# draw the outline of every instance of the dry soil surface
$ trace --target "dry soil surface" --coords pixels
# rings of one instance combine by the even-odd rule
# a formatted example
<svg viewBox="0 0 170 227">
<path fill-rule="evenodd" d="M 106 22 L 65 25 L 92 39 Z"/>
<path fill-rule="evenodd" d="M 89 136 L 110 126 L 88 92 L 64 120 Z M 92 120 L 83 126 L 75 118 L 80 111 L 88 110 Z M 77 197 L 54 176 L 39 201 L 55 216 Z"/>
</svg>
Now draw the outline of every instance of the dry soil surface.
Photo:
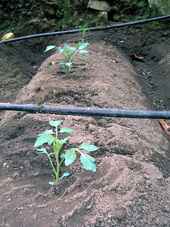
<svg viewBox="0 0 170 227">
<path fill-rule="evenodd" d="M 0 117 L 0 151 L 0 199 L 1 203 L 0 226 L 16 227 L 20 226 L 27 227 L 35 226 L 64 227 L 99 227 L 104 226 L 127 227 L 146 226 L 151 227 L 155 226 L 162 227 L 170 226 L 170 168 L 169 137 L 159 125 L 158 120 L 71 116 L 18 112 L 2 111 Z M 169 91 L 170 87 L 169 76 L 169 69 L 170 31 L 149 32 L 139 27 L 107 31 L 89 32 L 87 36 L 89 40 L 88 53 L 83 55 L 84 61 L 76 59 L 70 76 L 66 76 L 62 68 L 57 64 L 64 60 L 59 52 L 43 54 L 46 45 L 53 44 L 63 46 L 65 42 L 72 46 L 77 46 L 82 34 L 67 35 L 42 39 L 0 45 L 1 56 L 0 73 L 1 98 L 0 102 L 28 103 L 67 106 L 130 109 L 170 109 Z M 58 184 L 50 187 L 49 182 L 55 179 L 47 157 L 43 154 L 37 155 L 34 146 L 37 135 L 50 127 L 49 120 L 63 120 L 63 126 L 71 128 L 75 131 L 63 149 L 63 153 L 71 147 L 78 146 L 83 142 L 88 142 L 99 147 L 98 151 L 91 153 L 96 161 L 97 168 L 96 172 L 88 171 L 83 168 L 79 160 L 67 167 L 62 164 L 60 173 L 69 172 L 70 176 L 62 179 Z M 135 53 L 145 58 L 146 62 L 140 61 L 135 61 L 129 58 Z M 52 148 L 47 145 L 46 147 L 50 153 Z"/>
</svg>

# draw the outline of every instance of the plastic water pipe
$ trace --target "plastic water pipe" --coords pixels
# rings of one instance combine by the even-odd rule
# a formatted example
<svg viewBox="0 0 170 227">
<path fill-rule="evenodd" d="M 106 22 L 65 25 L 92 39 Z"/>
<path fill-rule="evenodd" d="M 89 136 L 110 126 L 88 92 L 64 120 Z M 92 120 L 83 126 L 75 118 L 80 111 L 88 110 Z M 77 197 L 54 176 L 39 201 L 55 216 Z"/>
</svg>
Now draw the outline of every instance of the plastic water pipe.
<svg viewBox="0 0 170 227">
<path fill-rule="evenodd" d="M 96 27 L 86 28 L 89 29 L 90 29 L 90 31 L 102 30 L 106 29 L 117 28 L 128 26 L 139 24 L 146 23 L 154 21 L 163 20 L 170 18 L 170 15 L 167 15 L 163 16 L 153 18 L 147 19 L 146 19 L 130 22 L 123 23 L 119 24 L 110 25 L 106 26 Z M 2 41 L 0 41 L 0 45 L 2 43 L 6 43 L 18 41 L 22 40 L 35 38 L 47 36 L 57 35 L 73 33 L 77 33 L 83 30 L 81 29 L 75 29 L 73 30 L 61 31 L 45 33 L 38 34 L 25 36 Z"/>
<path fill-rule="evenodd" d="M 141 110 L 121 109 L 99 108 L 81 107 L 60 106 L 44 105 L 40 106 L 35 104 L 20 104 L 4 103 L 0 103 L 0 110 L 21 111 L 32 113 L 48 114 L 65 115 L 70 115 L 87 116 L 91 116 L 112 117 L 128 118 L 149 119 L 170 119 L 170 111 L 163 111 L 145 110 Z"/>
</svg>

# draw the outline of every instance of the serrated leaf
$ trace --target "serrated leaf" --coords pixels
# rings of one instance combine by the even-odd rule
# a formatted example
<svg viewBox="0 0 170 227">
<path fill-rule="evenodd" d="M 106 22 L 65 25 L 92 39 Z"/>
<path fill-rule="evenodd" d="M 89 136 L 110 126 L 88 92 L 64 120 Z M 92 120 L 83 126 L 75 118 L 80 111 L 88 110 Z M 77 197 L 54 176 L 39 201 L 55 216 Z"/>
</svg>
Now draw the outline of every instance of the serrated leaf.
<svg viewBox="0 0 170 227">
<path fill-rule="evenodd" d="M 90 44 L 88 43 L 83 43 L 78 47 L 79 49 L 80 50 L 81 50 L 85 48 Z"/>
<path fill-rule="evenodd" d="M 71 137 L 69 136 L 63 139 L 59 140 L 58 139 L 58 144 L 62 145 L 67 142 L 67 140 Z"/>
<path fill-rule="evenodd" d="M 67 166 L 71 164 L 75 161 L 77 157 L 75 152 L 76 148 L 72 148 L 68 150 L 65 155 L 65 165 Z"/>
<path fill-rule="evenodd" d="M 49 121 L 49 124 L 54 127 L 58 127 L 63 121 L 63 120 L 59 121 Z"/>
<path fill-rule="evenodd" d="M 43 145 L 44 143 L 48 143 L 48 145 L 51 145 L 55 139 L 51 134 L 55 133 L 51 130 L 47 130 L 41 134 L 39 134 L 37 139 L 34 145 L 34 147 L 37 147 Z"/>
<path fill-rule="evenodd" d="M 81 146 L 81 148 L 85 150 L 90 152 L 95 151 L 99 149 L 97 146 L 92 145 L 88 143 L 82 143 Z"/>
<path fill-rule="evenodd" d="M 45 132 L 51 135 L 54 134 L 55 134 L 53 130 L 49 129 L 51 130 L 46 130 Z"/>
<path fill-rule="evenodd" d="M 54 45 L 49 45 L 51 46 L 47 46 L 45 51 L 44 52 L 44 53 L 51 50 L 57 50 L 58 48 Z"/>
<path fill-rule="evenodd" d="M 69 133 L 73 133 L 74 131 L 74 130 L 67 128 L 61 128 L 60 131 L 62 133 L 66 133 L 64 132 Z"/>
<path fill-rule="evenodd" d="M 87 170 L 91 170 L 95 172 L 96 170 L 96 166 L 94 162 L 95 162 L 95 159 L 90 156 L 87 154 L 82 154 L 80 158 L 81 163 L 82 163 L 84 168 Z"/>
<path fill-rule="evenodd" d="M 88 53 L 89 51 L 84 50 L 80 50 L 79 53 Z"/>
</svg>

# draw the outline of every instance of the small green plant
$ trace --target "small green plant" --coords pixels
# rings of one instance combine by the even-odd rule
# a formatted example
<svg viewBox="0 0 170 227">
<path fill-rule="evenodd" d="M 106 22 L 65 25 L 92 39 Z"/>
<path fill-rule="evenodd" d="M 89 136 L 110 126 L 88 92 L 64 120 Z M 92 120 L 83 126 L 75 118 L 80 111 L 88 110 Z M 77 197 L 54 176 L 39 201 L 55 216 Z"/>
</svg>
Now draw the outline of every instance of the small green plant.
<svg viewBox="0 0 170 227">
<path fill-rule="evenodd" d="M 90 44 L 88 43 L 81 43 L 76 46 L 77 47 L 72 47 L 65 43 L 65 49 L 60 48 L 62 47 L 57 47 L 53 45 L 47 46 L 45 51 L 43 52 L 46 52 L 52 50 L 59 50 L 59 52 L 63 54 L 65 58 L 66 62 L 62 62 L 58 64 L 63 66 L 62 67 L 66 70 L 66 75 L 69 75 L 72 67 L 73 62 L 72 62 L 74 57 L 76 57 L 82 60 L 83 60 L 83 58 L 79 56 L 75 56 L 80 53 L 84 54 L 89 52 L 87 50 L 83 50 Z"/>
<path fill-rule="evenodd" d="M 88 23 L 87 23 L 82 26 L 76 26 L 75 29 L 81 29 L 82 34 L 83 36 L 82 41 L 85 41 L 85 35 L 87 31 L 90 31 L 90 28 L 88 28 Z"/>
<path fill-rule="evenodd" d="M 49 145 L 53 145 L 53 148 L 54 152 L 48 153 L 46 149 L 46 148 L 37 149 L 37 154 L 46 154 L 48 157 L 53 170 L 55 174 L 56 178 L 54 182 L 49 182 L 50 185 L 55 185 L 53 184 L 60 182 L 58 181 L 64 177 L 71 175 L 69 173 L 65 173 L 59 178 L 60 167 L 63 162 L 65 162 L 65 165 L 68 166 L 74 162 L 77 158 L 76 152 L 80 152 L 80 160 L 83 166 L 86 170 L 89 170 L 96 171 L 95 159 L 89 155 L 84 153 L 83 154 L 83 150 L 90 152 L 92 152 L 98 150 L 99 148 L 95 146 L 88 143 L 82 143 L 78 148 L 74 148 L 74 147 L 68 150 L 64 153 L 60 154 L 61 149 L 63 145 L 67 142 L 70 137 L 70 136 L 67 137 L 63 139 L 59 139 L 58 136 L 60 132 L 60 134 L 65 133 L 72 133 L 75 131 L 74 130 L 67 128 L 62 128 L 58 129 L 58 126 L 63 122 L 61 121 L 50 121 L 49 124 L 54 127 L 55 127 L 55 132 L 52 130 L 47 130 L 40 134 L 39 134 L 37 139 L 33 147 L 37 147 L 41 146 L 46 143 Z M 55 158 L 56 163 L 54 164 L 50 156 L 54 156 Z"/>
</svg>

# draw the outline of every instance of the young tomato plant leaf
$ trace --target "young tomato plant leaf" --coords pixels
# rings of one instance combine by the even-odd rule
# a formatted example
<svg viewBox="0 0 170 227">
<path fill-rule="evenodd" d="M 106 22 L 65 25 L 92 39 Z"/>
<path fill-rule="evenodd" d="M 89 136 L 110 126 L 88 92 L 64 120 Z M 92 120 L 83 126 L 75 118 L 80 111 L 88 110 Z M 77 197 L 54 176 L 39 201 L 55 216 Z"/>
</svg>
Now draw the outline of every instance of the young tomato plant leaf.
<svg viewBox="0 0 170 227">
<path fill-rule="evenodd" d="M 71 164 L 75 161 L 77 157 L 75 152 L 76 148 L 72 148 L 66 152 L 65 157 L 65 165 L 67 166 Z"/>
<path fill-rule="evenodd" d="M 54 127 L 58 127 L 63 121 L 49 121 L 49 124 Z"/>
<path fill-rule="evenodd" d="M 62 62 L 57 65 L 62 65 L 63 69 L 65 69 L 65 66 L 63 62 Z"/>
<path fill-rule="evenodd" d="M 72 66 L 72 62 L 69 62 L 64 64 L 67 66 L 70 67 Z"/>
<path fill-rule="evenodd" d="M 65 138 L 57 141 L 58 143 L 62 145 L 65 144 L 70 137 L 71 136 L 69 136 Z"/>
<path fill-rule="evenodd" d="M 83 60 L 83 58 L 79 56 L 74 56 L 81 60 Z"/>
<path fill-rule="evenodd" d="M 95 151 L 99 149 L 97 146 L 92 145 L 88 143 L 82 143 L 81 146 L 81 148 L 85 150 L 90 152 Z"/>
<path fill-rule="evenodd" d="M 62 175 L 63 176 L 58 179 L 60 180 L 64 177 L 66 177 L 70 175 L 70 173 L 65 173 Z"/>
<path fill-rule="evenodd" d="M 63 53 L 65 50 L 60 47 L 58 48 L 60 53 Z"/>
<path fill-rule="evenodd" d="M 36 141 L 34 145 L 34 147 L 37 147 L 43 145 L 44 143 L 48 143 L 48 145 L 51 145 L 55 139 L 51 134 L 55 133 L 51 130 L 47 130 L 41 134 L 37 135 L 39 136 Z"/>
<path fill-rule="evenodd" d="M 78 49 L 81 50 L 85 48 L 90 44 L 88 43 L 83 43 L 78 45 Z"/>
<path fill-rule="evenodd" d="M 47 46 L 45 51 L 44 52 L 44 53 L 51 50 L 57 50 L 58 48 L 56 46 L 52 45 L 48 46 Z"/>
<path fill-rule="evenodd" d="M 41 152 L 37 152 L 37 154 L 46 153 L 47 153 L 46 149 L 44 148 L 40 148 L 42 149 L 36 149 L 36 150 Z"/>
<path fill-rule="evenodd" d="M 63 158 L 61 159 L 65 158 L 65 154 L 64 153 L 60 155 L 60 158 Z"/>
<path fill-rule="evenodd" d="M 84 50 L 80 50 L 79 53 L 88 53 L 89 51 Z"/>
<path fill-rule="evenodd" d="M 71 47 L 67 44 L 65 42 L 65 49 L 68 55 L 69 53 L 69 55 L 75 52 L 76 50 L 76 48 L 75 47 Z"/>
<path fill-rule="evenodd" d="M 61 128 L 60 131 L 62 133 L 66 133 L 64 132 L 69 133 L 73 133 L 74 131 L 74 130 L 67 128 Z"/>
<path fill-rule="evenodd" d="M 45 148 L 40 148 L 42 149 L 36 149 L 37 151 L 41 151 L 39 152 L 35 152 L 38 154 L 47 154 L 48 157 L 51 157 L 49 156 L 56 154 L 54 152 L 50 153 L 47 152 Z"/>
<path fill-rule="evenodd" d="M 87 170 L 91 170 L 95 172 L 96 170 L 96 166 L 94 162 L 95 162 L 95 159 L 90 156 L 87 154 L 82 154 L 80 158 L 81 163 L 82 163 L 84 168 Z"/>
</svg>

